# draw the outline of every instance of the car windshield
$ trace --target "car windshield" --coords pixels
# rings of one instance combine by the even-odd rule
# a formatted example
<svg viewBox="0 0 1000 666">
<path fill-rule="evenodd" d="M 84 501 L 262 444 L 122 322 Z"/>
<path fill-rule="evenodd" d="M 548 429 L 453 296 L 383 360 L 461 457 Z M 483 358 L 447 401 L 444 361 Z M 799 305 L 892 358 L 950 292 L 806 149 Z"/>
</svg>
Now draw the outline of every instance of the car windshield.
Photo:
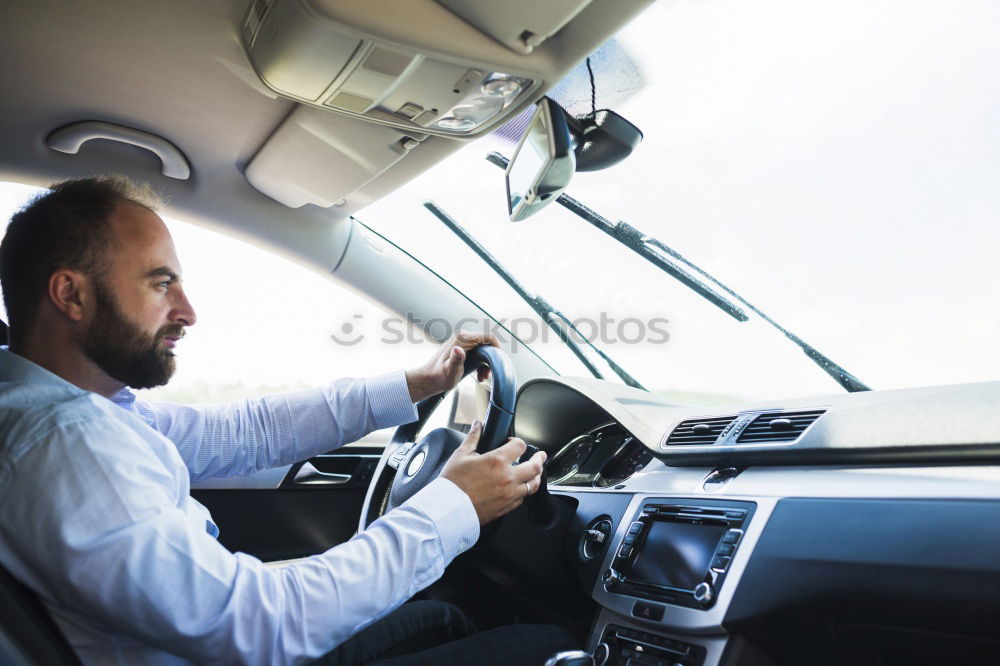
<svg viewBox="0 0 1000 666">
<path fill-rule="evenodd" d="M 995 38 L 998 8 L 992 2 L 852 2 L 823 5 L 778 1 L 748 4 L 733 1 L 656 3 L 594 56 L 596 108 L 612 108 L 644 131 L 644 140 L 629 159 L 604 171 L 576 174 L 567 192 L 612 221 L 623 220 L 686 256 L 875 389 L 991 380 L 1000 377 L 1000 357 L 992 351 L 1000 329 L 994 294 L 998 281 L 993 254 L 998 244 L 1000 140 L 995 117 L 1000 104 L 1000 45 Z M 509 130 L 474 142 L 398 192 L 360 212 L 359 218 L 406 248 L 506 324 L 563 374 L 586 375 L 587 371 L 521 299 L 421 204 L 430 198 L 464 226 L 533 292 L 542 295 L 647 388 L 680 402 L 708 404 L 738 399 L 767 399 L 840 392 L 844 390 L 782 335 L 755 316 L 741 324 L 559 205 L 517 224 L 507 220 L 503 172 L 484 158 L 492 149 L 510 157 L 515 145 Z M 551 94 L 574 114 L 590 112 L 590 85 L 582 66 Z"/>
</svg>

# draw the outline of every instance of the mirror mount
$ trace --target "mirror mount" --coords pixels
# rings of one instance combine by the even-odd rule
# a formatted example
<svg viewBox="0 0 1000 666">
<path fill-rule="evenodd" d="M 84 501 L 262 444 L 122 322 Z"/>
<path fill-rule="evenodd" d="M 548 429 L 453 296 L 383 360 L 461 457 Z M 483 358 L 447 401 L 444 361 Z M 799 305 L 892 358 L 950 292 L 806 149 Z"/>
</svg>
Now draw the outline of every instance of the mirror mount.
<svg viewBox="0 0 1000 666">
<path fill-rule="evenodd" d="M 622 161 L 630 155 L 642 140 L 643 136 L 641 130 L 614 111 L 605 109 L 580 119 L 569 117 L 568 124 L 574 136 L 576 164 L 575 171 L 580 172 L 596 171 L 608 168 Z"/>
</svg>

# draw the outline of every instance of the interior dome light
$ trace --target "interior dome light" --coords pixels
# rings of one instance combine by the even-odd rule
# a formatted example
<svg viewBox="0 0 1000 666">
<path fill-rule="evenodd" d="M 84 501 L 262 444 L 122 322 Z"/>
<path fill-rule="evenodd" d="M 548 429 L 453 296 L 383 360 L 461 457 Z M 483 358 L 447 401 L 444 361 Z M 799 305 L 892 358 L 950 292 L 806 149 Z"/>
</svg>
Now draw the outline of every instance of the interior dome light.
<svg viewBox="0 0 1000 666">
<path fill-rule="evenodd" d="M 481 87 L 482 92 L 487 95 L 505 98 L 516 96 L 522 91 L 523 87 L 522 83 L 517 79 L 511 78 L 504 74 L 496 74 L 494 78 L 486 81 Z"/>
<path fill-rule="evenodd" d="M 492 119 L 501 111 L 504 106 L 502 97 L 492 96 L 477 96 L 467 98 L 451 109 L 445 116 L 436 122 L 434 126 L 444 129 L 459 130 L 459 131 L 473 129 Z"/>
<path fill-rule="evenodd" d="M 448 115 L 435 122 L 433 126 L 442 129 L 457 131 L 466 131 L 476 128 L 476 123 L 470 119 L 466 118 L 460 118 Z"/>
<path fill-rule="evenodd" d="M 447 111 L 429 127 L 459 133 L 471 132 L 496 117 L 532 86 L 533 80 L 498 72 L 491 72 L 482 81 L 478 87 Z"/>
</svg>

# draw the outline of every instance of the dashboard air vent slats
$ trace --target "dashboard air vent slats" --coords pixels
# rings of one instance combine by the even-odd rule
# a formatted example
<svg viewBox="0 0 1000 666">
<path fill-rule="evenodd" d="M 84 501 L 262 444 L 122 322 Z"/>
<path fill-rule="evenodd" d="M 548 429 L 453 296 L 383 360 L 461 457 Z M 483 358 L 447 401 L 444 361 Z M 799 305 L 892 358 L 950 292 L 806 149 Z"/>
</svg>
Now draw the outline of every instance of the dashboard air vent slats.
<svg viewBox="0 0 1000 666">
<path fill-rule="evenodd" d="M 737 440 L 738 443 L 779 442 L 794 441 L 820 416 L 825 410 L 815 410 L 813 411 L 791 412 L 773 412 L 760 414 L 741 432 Z"/>
<path fill-rule="evenodd" d="M 713 445 L 723 430 L 734 421 L 735 416 L 722 416 L 724 417 L 701 418 L 682 421 L 671 433 L 664 445 Z"/>
</svg>

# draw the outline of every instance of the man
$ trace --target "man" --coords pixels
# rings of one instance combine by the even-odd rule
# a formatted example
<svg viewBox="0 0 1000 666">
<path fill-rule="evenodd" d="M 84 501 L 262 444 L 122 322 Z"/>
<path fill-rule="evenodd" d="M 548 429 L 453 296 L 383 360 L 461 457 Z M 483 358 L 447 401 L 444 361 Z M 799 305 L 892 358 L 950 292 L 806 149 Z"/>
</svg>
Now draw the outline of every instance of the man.
<svg viewBox="0 0 1000 666">
<path fill-rule="evenodd" d="M 538 488 L 544 453 L 515 466 L 526 445 L 516 438 L 488 455 L 474 452 L 482 424 L 477 424 L 435 481 L 347 543 L 283 568 L 267 567 L 251 556 L 227 552 L 214 538 L 219 533 L 207 510 L 189 495 L 192 480 L 242 474 L 306 459 L 379 429 L 415 420 L 415 402 L 453 387 L 460 378 L 466 350 L 496 340 L 491 336 L 461 335 L 419 369 L 363 380 L 341 380 L 327 387 L 208 408 L 139 403 L 128 389 L 165 385 L 174 370 L 174 347 L 197 317 L 183 290 L 180 266 L 167 228 L 154 211 L 149 193 L 115 177 L 59 183 L 13 217 L 0 248 L 0 279 L 9 318 L 10 348 L 0 350 L 0 563 L 38 594 L 85 664 L 254 663 L 361 663 L 399 653 L 416 634 L 424 640 L 409 661 L 535 662 L 567 646 L 565 636 L 553 627 L 507 627 L 435 647 L 432 643 L 465 638 L 472 630 L 456 608 L 428 601 L 399 605 L 441 576 L 448 562 L 476 541 L 480 526 L 508 512 Z"/>
</svg>

